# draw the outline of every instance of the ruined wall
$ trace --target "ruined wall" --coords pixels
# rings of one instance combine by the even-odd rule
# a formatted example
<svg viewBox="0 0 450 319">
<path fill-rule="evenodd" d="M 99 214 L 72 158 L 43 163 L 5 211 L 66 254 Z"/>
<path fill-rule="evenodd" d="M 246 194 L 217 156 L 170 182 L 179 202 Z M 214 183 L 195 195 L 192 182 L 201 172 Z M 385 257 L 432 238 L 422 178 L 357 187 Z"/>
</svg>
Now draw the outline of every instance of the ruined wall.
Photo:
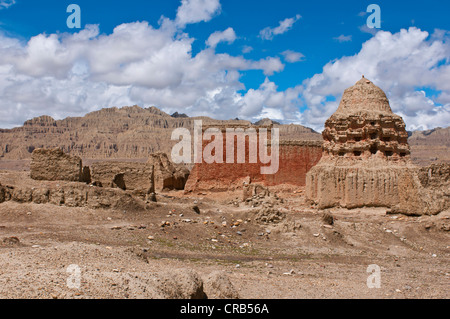
<svg viewBox="0 0 450 319">
<path fill-rule="evenodd" d="M 265 185 L 270 186 L 284 184 L 290 184 L 300 186 L 305 186 L 306 180 L 306 175 L 309 170 L 318 163 L 322 155 L 322 143 L 318 141 L 280 141 L 280 163 L 278 172 L 273 175 L 263 175 L 263 181 Z"/>
<path fill-rule="evenodd" d="M 7 201 L 12 201 L 20 203 L 51 204 L 59 206 L 74 207 L 86 207 L 94 209 L 120 209 L 141 210 L 145 209 L 145 203 L 139 198 L 128 192 L 117 189 L 108 189 L 97 187 L 91 187 L 85 184 L 75 183 L 69 183 L 62 186 L 57 185 L 49 186 L 43 185 L 40 187 L 27 187 L 23 188 L 12 186 L 4 186 L 0 185 L 0 203 Z"/>
<path fill-rule="evenodd" d="M 258 155 L 256 163 L 250 163 L 250 154 L 249 139 L 246 140 L 245 147 L 245 163 L 237 163 L 237 154 L 238 150 L 237 143 L 235 143 L 234 154 L 234 163 L 226 163 L 227 152 L 226 141 L 226 135 L 223 133 L 223 146 L 224 150 L 223 163 L 206 163 L 203 159 L 202 163 L 197 163 L 192 170 L 185 188 L 186 191 L 204 190 L 224 191 L 241 187 L 243 182 L 252 183 L 260 183 L 264 185 L 269 186 L 284 184 L 290 184 L 304 187 L 306 179 L 306 174 L 320 159 L 322 155 L 322 143 L 318 141 L 280 141 L 279 154 L 279 168 L 278 172 L 272 175 L 265 175 L 261 174 L 261 167 L 270 165 L 261 163 Z M 210 141 L 203 141 L 203 150 Z M 267 137 L 270 141 L 271 133 L 269 129 Z M 259 144 L 256 151 L 259 155 Z M 269 153 L 270 155 L 271 149 L 269 144 Z"/>
<path fill-rule="evenodd" d="M 99 183 L 104 187 L 120 188 L 124 190 L 137 190 L 148 194 L 154 191 L 154 187 L 153 166 L 143 163 L 119 162 L 99 162 L 91 165 L 91 178 L 94 183 Z"/>
<path fill-rule="evenodd" d="M 161 191 L 165 189 L 173 189 L 180 190 L 184 189 L 185 185 L 190 173 L 186 167 L 175 165 L 171 162 L 166 154 L 161 152 L 156 152 L 158 153 L 151 154 L 147 162 L 147 164 L 154 167 L 154 186 L 156 191 Z"/>
<path fill-rule="evenodd" d="M 67 155 L 59 147 L 54 149 L 37 149 L 32 152 L 32 160 L 30 166 L 30 174 L 32 179 L 54 181 L 59 180 L 70 181 L 74 181 L 78 182 L 83 181 L 82 168 L 82 161 L 80 157 Z"/>
</svg>

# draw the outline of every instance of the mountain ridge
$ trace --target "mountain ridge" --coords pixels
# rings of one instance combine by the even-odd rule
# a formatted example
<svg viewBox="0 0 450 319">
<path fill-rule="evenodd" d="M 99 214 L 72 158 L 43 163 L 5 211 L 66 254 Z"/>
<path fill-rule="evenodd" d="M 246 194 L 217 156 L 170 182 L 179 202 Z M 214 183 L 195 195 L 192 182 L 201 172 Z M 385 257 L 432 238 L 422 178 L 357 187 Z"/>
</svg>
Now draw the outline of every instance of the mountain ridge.
<svg viewBox="0 0 450 319">
<path fill-rule="evenodd" d="M 161 151 L 170 153 L 172 146 L 178 141 L 171 141 L 171 134 L 174 129 L 183 127 L 193 131 L 194 120 L 202 120 L 204 125 L 215 125 L 240 124 L 251 125 L 251 122 L 243 120 L 216 120 L 206 116 L 192 117 L 177 113 L 170 115 L 153 106 L 145 109 L 135 105 L 131 106 L 106 108 L 88 113 L 82 117 L 68 117 L 57 121 L 48 115 L 44 115 L 25 121 L 23 126 L 10 129 L 0 129 L 0 158 L 10 160 L 29 159 L 33 150 L 37 148 L 51 148 L 58 147 L 67 153 L 85 158 L 97 159 L 102 158 L 145 158 L 154 152 Z M 322 135 L 309 128 L 296 124 L 284 125 L 273 122 L 274 127 L 280 127 L 280 139 L 320 140 Z M 272 120 L 264 119 L 265 123 Z"/>
</svg>

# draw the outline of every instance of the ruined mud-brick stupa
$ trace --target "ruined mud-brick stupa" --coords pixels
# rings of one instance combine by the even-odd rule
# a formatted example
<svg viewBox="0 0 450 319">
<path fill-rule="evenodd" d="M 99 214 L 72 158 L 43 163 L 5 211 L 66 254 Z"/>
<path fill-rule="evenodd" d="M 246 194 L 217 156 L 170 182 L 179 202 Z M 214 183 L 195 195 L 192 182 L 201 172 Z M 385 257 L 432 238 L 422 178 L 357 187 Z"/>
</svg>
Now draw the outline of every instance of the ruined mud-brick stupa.
<svg viewBox="0 0 450 319">
<path fill-rule="evenodd" d="M 388 207 L 403 213 L 416 214 L 428 214 L 435 213 L 442 208 L 438 204 L 426 199 L 417 175 L 417 169 L 412 163 L 410 157 L 410 150 L 407 140 L 408 136 L 403 119 L 392 112 L 387 97 L 383 91 L 363 76 L 356 84 L 345 91 L 337 111 L 326 121 L 323 136 L 324 140 L 322 157 L 318 164 L 309 171 L 306 177 L 306 194 L 309 201 L 321 208 L 327 208 L 337 206 L 351 208 L 368 206 L 377 207 Z"/>
</svg>

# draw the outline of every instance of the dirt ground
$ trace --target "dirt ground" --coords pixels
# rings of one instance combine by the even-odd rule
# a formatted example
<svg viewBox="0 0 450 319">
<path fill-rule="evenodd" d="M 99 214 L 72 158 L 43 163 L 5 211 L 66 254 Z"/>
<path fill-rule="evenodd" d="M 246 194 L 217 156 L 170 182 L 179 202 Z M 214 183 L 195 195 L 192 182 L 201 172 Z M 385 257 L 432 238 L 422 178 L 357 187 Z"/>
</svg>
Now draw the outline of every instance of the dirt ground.
<svg viewBox="0 0 450 319">
<path fill-rule="evenodd" d="M 277 188 L 271 190 L 282 199 L 273 206 L 281 213 L 279 217 L 266 223 L 258 218 L 259 207 L 253 208 L 239 201 L 242 192 L 185 194 L 181 192 L 169 192 L 157 195 L 157 203 L 151 203 L 149 209 L 140 211 L 114 210 L 100 210 L 8 201 L 0 204 L 0 298 L 140 298 L 136 287 L 145 275 L 173 269 L 192 269 L 204 278 L 217 269 L 226 273 L 242 299 L 353 298 L 449 298 L 450 268 L 449 242 L 450 211 L 443 212 L 438 215 L 417 217 L 386 214 L 386 208 L 332 209 L 325 211 L 334 218 L 333 226 L 323 220 L 324 212 L 305 205 L 302 189 Z M 1 185 L 31 183 L 23 173 L 2 171 L 0 175 Z M 67 281 L 71 274 L 68 270 L 69 265 L 77 265 L 81 272 L 81 284 L 79 288 L 68 287 Z M 369 288 L 367 282 L 372 273 L 368 272 L 369 265 L 380 266 L 380 288 Z M 200 213 L 194 211 L 193 206 L 198 206 Z"/>
</svg>

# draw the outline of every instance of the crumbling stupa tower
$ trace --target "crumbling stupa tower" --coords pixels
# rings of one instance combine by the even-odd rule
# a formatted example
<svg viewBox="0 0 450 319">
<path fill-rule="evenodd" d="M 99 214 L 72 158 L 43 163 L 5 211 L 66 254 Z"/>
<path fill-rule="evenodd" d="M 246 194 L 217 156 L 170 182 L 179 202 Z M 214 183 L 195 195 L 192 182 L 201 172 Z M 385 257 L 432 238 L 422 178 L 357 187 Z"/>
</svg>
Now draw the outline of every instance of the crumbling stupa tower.
<svg viewBox="0 0 450 319">
<path fill-rule="evenodd" d="M 361 161 L 374 158 L 391 162 L 409 162 L 410 149 L 407 141 L 408 135 L 405 129 L 405 124 L 402 118 L 392 112 L 387 98 L 384 92 L 364 77 L 345 91 L 337 111 L 326 121 L 323 136 L 325 141 L 323 156 L 336 159 L 343 158 L 345 162 Z"/>
<path fill-rule="evenodd" d="M 387 97 L 383 91 L 363 76 L 355 85 L 345 90 L 337 111 L 326 121 L 323 136 L 324 140 L 322 157 L 318 164 L 309 171 L 306 177 L 306 195 L 309 201 L 322 209 L 337 206 L 351 208 L 370 206 L 388 207 L 398 211 L 413 214 L 433 213 L 440 208 L 429 207 L 432 203 L 425 203 L 420 193 L 421 186 L 417 174 L 417 169 L 412 163 L 410 157 L 410 149 L 407 141 L 408 137 L 403 119 L 392 112 Z"/>
</svg>

